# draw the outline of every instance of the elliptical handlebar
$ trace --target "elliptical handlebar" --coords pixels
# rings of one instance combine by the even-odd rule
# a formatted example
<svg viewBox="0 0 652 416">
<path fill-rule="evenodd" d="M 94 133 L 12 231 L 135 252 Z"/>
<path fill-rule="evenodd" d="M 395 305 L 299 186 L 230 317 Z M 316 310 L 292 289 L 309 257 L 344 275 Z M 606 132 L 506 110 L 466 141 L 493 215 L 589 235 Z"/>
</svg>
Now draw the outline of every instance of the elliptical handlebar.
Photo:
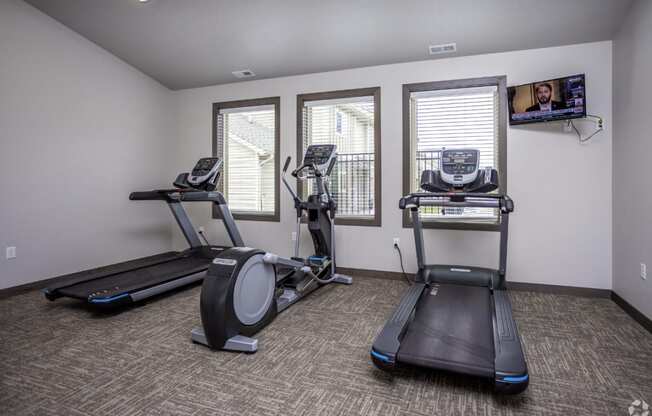
<svg viewBox="0 0 652 416">
<path fill-rule="evenodd" d="M 313 163 L 304 163 L 293 171 L 291 174 L 294 177 L 302 180 L 311 178 L 311 172 L 304 176 L 300 174 L 306 169 L 311 169 L 313 177 L 323 177 L 324 173 Z"/>
<path fill-rule="evenodd" d="M 288 156 L 285 162 L 282 172 L 285 173 L 287 170 L 290 164 L 292 158 L 290 157 L 292 156 Z"/>
<path fill-rule="evenodd" d="M 281 179 L 291 196 L 294 202 L 294 206 L 297 211 L 297 217 L 301 217 L 306 203 L 311 200 L 314 204 L 313 196 L 318 195 L 321 202 L 325 204 L 331 219 L 335 219 L 335 213 L 337 209 L 337 203 L 333 198 L 328 187 L 328 179 L 337 161 L 337 154 L 335 145 L 312 145 L 307 149 L 302 163 L 289 173 L 298 180 L 305 181 L 311 179 L 315 180 L 315 188 L 312 196 L 307 201 L 303 201 L 299 195 L 298 190 L 293 189 L 286 177 L 289 168 L 291 163 L 291 156 L 287 157 L 284 163 L 282 171 Z M 326 195 L 325 202 L 323 196 Z"/>
<path fill-rule="evenodd" d="M 333 220 L 334 220 L 336 213 L 337 208 L 337 204 L 335 200 L 332 197 L 329 190 L 327 183 L 324 183 L 323 186 L 324 186 L 324 190 L 327 196 L 328 202 L 329 215 L 332 221 Z"/>
<path fill-rule="evenodd" d="M 324 176 L 324 172 L 319 169 L 315 163 L 304 163 L 289 173 L 294 177 L 300 180 L 304 180 L 314 178 L 316 178 L 321 181 Z M 291 161 L 291 156 L 288 156 L 284 164 L 282 172 L 282 180 L 296 204 L 303 202 L 291 186 L 285 177 Z M 305 176 L 300 174 L 307 169 L 312 169 L 312 177 L 310 172 Z M 329 201 L 333 200 L 327 188 L 324 189 Z M 321 193 L 321 187 L 319 186 Z"/>
<path fill-rule="evenodd" d="M 302 202 L 299 198 L 297 194 L 292 188 L 285 176 L 286 173 L 291 161 L 291 156 L 288 156 L 284 165 L 281 178 L 288 191 L 293 199 L 293 200 L 295 204 L 295 208 L 298 209 L 299 208 L 299 204 Z M 291 175 L 295 176 L 293 171 Z"/>
<path fill-rule="evenodd" d="M 291 172 L 291 175 L 296 178 L 298 178 L 300 177 L 299 173 L 307 166 L 304 164 L 302 165 Z"/>
</svg>

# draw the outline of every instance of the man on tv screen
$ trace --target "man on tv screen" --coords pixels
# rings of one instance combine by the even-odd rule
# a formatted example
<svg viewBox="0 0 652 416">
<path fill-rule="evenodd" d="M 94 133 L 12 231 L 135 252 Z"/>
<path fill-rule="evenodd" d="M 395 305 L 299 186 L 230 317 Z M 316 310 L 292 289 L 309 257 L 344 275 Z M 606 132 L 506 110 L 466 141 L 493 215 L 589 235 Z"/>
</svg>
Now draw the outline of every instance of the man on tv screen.
<svg viewBox="0 0 652 416">
<path fill-rule="evenodd" d="M 552 91 L 553 93 L 552 84 L 545 82 L 536 85 L 535 90 L 536 95 L 537 103 L 527 108 L 525 112 L 544 111 L 550 111 L 563 109 L 567 108 L 564 102 L 556 101 L 552 100 Z"/>
</svg>

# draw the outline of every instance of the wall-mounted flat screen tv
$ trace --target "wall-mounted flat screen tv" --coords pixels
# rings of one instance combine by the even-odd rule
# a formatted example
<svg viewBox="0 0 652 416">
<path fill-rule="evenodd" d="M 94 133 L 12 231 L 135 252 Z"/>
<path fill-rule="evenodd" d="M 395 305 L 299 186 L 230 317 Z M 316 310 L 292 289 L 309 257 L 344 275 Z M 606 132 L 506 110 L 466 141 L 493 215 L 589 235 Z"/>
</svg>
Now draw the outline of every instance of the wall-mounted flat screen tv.
<svg viewBox="0 0 652 416">
<path fill-rule="evenodd" d="M 508 88 L 509 106 L 509 120 L 511 125 L 579 118 L 586 117 L 586 107 L 585 78 L 584 74 L 571 76 L 510 87 Z"/>
</svg>

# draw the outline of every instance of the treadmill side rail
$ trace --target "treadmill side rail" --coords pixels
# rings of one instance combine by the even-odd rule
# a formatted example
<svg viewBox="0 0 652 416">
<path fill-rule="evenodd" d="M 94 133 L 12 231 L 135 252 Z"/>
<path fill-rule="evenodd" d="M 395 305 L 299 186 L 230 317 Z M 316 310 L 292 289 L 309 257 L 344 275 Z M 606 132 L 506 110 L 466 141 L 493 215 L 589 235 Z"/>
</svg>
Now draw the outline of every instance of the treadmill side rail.
<svg viewBox="0 0 652 416">
<path fill-rule="evenodd" d="M 527 387 L 529 383 L 529 378 L 527 366 L 523 353 L 521 343 L 516 324 L 513 318 L 511 304 L 506 291 L 502 290 L 494 290 L 494 302 L 495 320 L 494 331 L 495 353 L 495 387 L 497 391 L 504 393 L 518 393 L 524 391 Z"/>
<path fill-rule="evenodd" d="M 425 283 L 416 283 L 407 289 L 390 319 L 386 323 L 374 342 L 370 353 L 372 360 L 376 366 L 382 369 L 387 369 L 393 367 L 396 361 L 396 355 L 400 346 L 400 340 L 411 317 L 414 309 L 422 294 L 426 287 Z"/>
</svg>

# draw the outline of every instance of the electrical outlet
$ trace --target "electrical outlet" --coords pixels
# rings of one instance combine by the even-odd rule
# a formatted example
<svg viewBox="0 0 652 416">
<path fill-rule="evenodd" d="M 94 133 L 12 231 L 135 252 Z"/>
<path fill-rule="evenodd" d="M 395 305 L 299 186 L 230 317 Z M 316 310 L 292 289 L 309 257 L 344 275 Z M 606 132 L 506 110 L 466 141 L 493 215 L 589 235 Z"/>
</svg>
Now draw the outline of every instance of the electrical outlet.
<svg viewBox="0 0 652 416">
<path fill-rule="evenodd" d="M 11 247 L 6 247 L 6 257 L 7 259 L 11 259 L 16 258 L 16 247 L 14 246 L 9 246 Z"/>
<path fill-rule="evenodd" d="M 291 241 L 296 241 L 297 239 L 297 234 L 296 232 L 292 232 L 291 235 Z"/>
<path fill-rule="evenodd" d="M 646 268 L 646 263 L 640 263 L 640 275 L 641 279 L 646 280 L 647 276 L 647 271 L 646 273 L 647 266 Z"/>
<path fill-rule="evenodd" d="M 396 247 L 400 247 L 400 238 L 393 238 L 393 246 Z"/>
</svg>

